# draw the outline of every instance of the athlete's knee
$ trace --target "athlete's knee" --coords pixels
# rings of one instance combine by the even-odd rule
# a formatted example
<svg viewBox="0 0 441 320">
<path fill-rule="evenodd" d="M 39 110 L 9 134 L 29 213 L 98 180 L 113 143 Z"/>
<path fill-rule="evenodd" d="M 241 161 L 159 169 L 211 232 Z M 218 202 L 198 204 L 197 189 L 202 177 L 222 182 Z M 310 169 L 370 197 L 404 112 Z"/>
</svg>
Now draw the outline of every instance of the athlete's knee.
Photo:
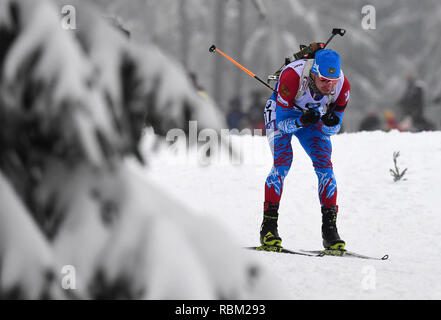
<svg viewBox="0 0 441 320">
<path fill-rule="evenodd" d="M 274 182 L 277 181 L 281 181 L 282 183 L 288 173 L 290 168 L 289 166 L 285 166 L 279 167 L 273 166 L 267 178 L 267 181 L 270 180 Z"/>
<path fill-rule="evenodd" d="M 317 171 L 318 181 L 318 189 L 319 193 L 320 201 L 323 205 L 335 204 L 336 200 L 337 190 L 337 183 L 334 174 L 331 169 L 324 171 Z"/>
<path fill-rule="evenodd" d="M 320 147 L 322 148 L 316 148 L 312 154 L 311 153 L 311 158 L 313 163 L 314 169 L 317 171 L 321 171 L 332 170 L 333 166 L 331 158 L 332 154 L 331 150 L 330 150 L 325 147 Z"/>
<path fill-rule="evenodd" d="M 290 137 L 282 137 L 285 139 L 281 140 L 281 139 L 277 141 L 274 146 L 274 167 L 279 168 L 284 168 L 288 170 L 291 167 L 293 159 L 293 155 L 292 148 L 290 142 Z"/>
<path fill-rule="evenodd" d="M 331 168 L 318 167 L 315 167 L 314 169 L 319 181 L 323 180 L 327 180 L 332 179 L 335 181 L 335 176 L 331 166 Z"/>
<path fill-rule="evenodd" d="M 331 171 L 332 173 L 333 169 L 333 165 L 331 161 L 324 158 L 314 161 L 313 162 L 313 167 L 316 174 L 323 173 Z"/>
</svg>

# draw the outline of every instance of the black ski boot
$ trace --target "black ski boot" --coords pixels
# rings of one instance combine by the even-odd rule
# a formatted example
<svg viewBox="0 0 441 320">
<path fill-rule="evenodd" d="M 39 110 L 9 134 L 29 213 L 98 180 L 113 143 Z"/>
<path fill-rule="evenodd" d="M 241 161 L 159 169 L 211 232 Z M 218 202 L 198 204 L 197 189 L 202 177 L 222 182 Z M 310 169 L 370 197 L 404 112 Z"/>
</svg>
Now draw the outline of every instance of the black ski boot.
<svg viewBox="0 0 441 320">
<path fill-rule="evenodd" d="M 345 242 L 341 239 L 338 233 L 336 223 L 337 218 L 338 206 L 333 206 L 329 207 L 321 207 L 322 217 L 322 231 L 323 245 L 325 249 L 338 250 L 344 250 L 345 246 Z"/>
<path fill-rule="evenodd" d="M 279 203 L 264 202 L 264 214 L 260 232 L 260 241 L 262 245 L 267 246 L 274 246 L 281 247 L 281 242 L 282 240 L 279 235 L 277 229 L 278 213 Z"/>
</svg>

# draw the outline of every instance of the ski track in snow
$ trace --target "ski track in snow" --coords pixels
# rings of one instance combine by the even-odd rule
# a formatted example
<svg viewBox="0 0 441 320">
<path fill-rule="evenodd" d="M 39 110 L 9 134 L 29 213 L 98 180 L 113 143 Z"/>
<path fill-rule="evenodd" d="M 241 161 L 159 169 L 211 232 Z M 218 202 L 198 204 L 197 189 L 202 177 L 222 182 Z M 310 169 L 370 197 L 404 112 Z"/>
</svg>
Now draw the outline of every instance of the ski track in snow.
<svg viewBox="0 0 441 320">
<path fill-rule="evenodd" d="M 340 234 L 347 244 L 347 249 L 363 254 L 377 256 L 389 255 L 389 261 L 379 261 L 333 257 L 316 258 L 261 252 L 249 252 L 244 250 L 244 254 L 256 255 L 264 267 L 268 268 L 283 283 L 288 299 L 441 299 L 441 211 L 436 201 L 441 195 L 439 183 L 441 179 L 441 132 L 405 133 L 394 131 L 388 133 L 377 131 L 343 134 L 332 137 L 333 147 L 333 164 L 338 186 L 338 200 L 339 210 L 338 225 Z M 140 169 L 142 174 L 156 182 L 199 214 L 212 215 L 236 234 L 238 245 L 246 246 L 257 245 L 262 214 L 265 179 L 271 168 L 272 157 L 265 137 L 237 136 L 232 141 L 242 146 L 244 161 L 243 165 L 235 165 L 217 160 L 209 166 L 200 166 L 181 153 L 177 156 L 165 147 L 151 160 L 149 169 Z M 321 249 L 321 215 L 317 192 L 317 179 L 309 159 L 294 136 L 293 141 L 294 159 L 290 172 L 285 180 L 284 191 L 279 212 L 279 232 L 283 240 L 282 244 L 289 249 Z M 392 156 L 394 151 L 400 151 L 398 166 L 400 170 L 408 168 L 404 181 L 394 182 L 388 170 L 394 167 Z M 144 136 L 143 149 L 149 149 L 149 138 Z"/>
</svg>

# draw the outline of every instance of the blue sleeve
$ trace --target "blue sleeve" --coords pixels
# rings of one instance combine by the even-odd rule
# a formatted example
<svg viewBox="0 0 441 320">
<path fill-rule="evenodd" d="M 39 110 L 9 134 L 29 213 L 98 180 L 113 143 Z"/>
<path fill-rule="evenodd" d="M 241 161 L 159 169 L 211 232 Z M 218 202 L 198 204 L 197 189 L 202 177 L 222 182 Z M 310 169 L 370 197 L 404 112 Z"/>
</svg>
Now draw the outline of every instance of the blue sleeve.
<svg viewBox="0 0 441 320">
<path fill-rule="evenodd" d="M 293 133 L 303 127 L 300 123 L 299 118 L 300 116 L 297 117 L 288 117 L 285 119 L 276 121 L 277 125 L 277 128 L 284 133 Z M 276 112 L 277 115 L 280 112 Z"/>
<path fill-rule="evenodd" d="M 276 102 L 276 125 L 278 129 L 284 133 L 293 133 L 300 129 L 302 125 L 299 119 L 302 114 L 302 112 L 294 109 L 281 106 L 276 99 L 276 95 L 274 93 L 272 97 Z"/>
</svg>

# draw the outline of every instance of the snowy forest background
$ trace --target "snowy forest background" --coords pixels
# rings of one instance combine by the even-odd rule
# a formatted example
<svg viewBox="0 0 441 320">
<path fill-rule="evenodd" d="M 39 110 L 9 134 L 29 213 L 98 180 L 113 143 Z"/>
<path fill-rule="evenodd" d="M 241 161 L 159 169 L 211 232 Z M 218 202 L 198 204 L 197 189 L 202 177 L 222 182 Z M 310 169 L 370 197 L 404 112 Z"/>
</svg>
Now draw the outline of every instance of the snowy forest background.
<svg viewBox="0 0 441 320">
<path fill-rule="evenodd" d="M 336 37 L 328 47 L 336 50 L 342 55 L 343 69 L 352 84 L 350 111 L 345 114 L 344 127 L 349 132 L 358 130 L 360 122 L 369 111 L 376 110 L 381 118 L 385 110 L 392 110 L 400 121 L 402 117 L 397 102 L 405 92 L 407 74 L 413 74 L 425 84 L 425 115 L 441 128 L 441 82 L 437 79 L 441 68 L 441 43 L 436 35 L 441 31 L 441 3 L 436 0 L 413 1 L 409 0 L 366 1 L 360 0 L 349 1 L 345 0 L 322 1 L 318 0 L 219 0 L 152 1 L 138 0 L 125 1 L 115 0 L 87 0 L 95 3 L 107 13 L 119 16 L 132 32 L 135 41 L 152 41 L 183 64 L 188 71 L 197 73 L 198 82 L 226 113 L 231 99 L 238 96 L 242 99 L 242 107 L 245 112 L 259 112 L 270 91 L 223 58 L 208 54 L 208 47 L 214 43 L 220 49 L 234 58 L 263 79 L 279 68 L 287 57 L 298 51 L 299 45 L 317 41 L 326 42 L 333 27 L 345 28 L 348 32 L 343 38 Z M 364 30 L 361 25 L 363 5 L 374 5 L 376 12 L 376 30 Z M 256 106 L 251 97 L 252 91 L 259 91 L 261 95 L 260 105 Z"/>
</svg>

